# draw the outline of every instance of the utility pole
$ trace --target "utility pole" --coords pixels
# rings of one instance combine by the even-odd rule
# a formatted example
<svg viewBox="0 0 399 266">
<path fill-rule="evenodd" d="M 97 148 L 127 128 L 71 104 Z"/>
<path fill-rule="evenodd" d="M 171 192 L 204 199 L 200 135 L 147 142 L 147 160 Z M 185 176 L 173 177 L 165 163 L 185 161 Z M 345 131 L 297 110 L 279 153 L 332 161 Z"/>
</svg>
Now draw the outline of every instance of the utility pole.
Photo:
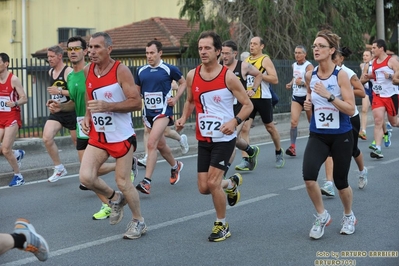
<svg viewBox="0 0 399 266">
<path fill-rule="evenodd" d="M 377 35 L 377 39 L 381 39 L 385 40 L 385 27 L 384 20 L 385 22 L 384 15 L 384 0 L 376 0 L 376 21 Z"/>
</svg>

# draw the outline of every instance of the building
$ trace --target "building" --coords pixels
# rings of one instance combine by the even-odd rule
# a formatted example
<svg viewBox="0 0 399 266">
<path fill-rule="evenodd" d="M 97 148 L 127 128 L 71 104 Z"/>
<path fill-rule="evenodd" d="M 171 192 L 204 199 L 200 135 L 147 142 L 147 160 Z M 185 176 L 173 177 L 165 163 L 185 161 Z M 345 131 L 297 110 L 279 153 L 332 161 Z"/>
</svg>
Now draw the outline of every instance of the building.
<svg viewBox="0 0 399 266">
<path fill-rule="evenodd" d="M 2 30 L 0 37 L 0 41 L 3 52 L 7 53 L 11 58 L 31 58 L 31 55 L 37 51 L 65 41 L 71 36 L 78 35 L 85 36 L 97 31 L 103 31 L 156 16 L 179 19 L 179 11 L 178 0 L 149 1 L 131 0 L 103 0 L 99 1 L 91 0 L 84 1 L 78 0 L 0 0 L 0 23 Z"/>
</svg>

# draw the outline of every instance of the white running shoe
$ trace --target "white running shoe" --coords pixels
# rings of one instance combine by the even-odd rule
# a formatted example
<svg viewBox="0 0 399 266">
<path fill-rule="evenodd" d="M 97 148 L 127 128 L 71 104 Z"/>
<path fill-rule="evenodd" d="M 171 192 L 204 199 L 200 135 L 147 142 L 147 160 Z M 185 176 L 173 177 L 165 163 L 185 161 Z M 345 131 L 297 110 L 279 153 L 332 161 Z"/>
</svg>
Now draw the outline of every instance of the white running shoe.
<svg viewBox="0 0 399 266">
<path fill-rule="evenodd" d="M 144 155 L 146 156 L 141 159 L 138 159 L 137 162 L 138 165 L 143 167 L 147 167 L 146 166 L 147 155 Z"/>
<path fill-rule="evenodd" d="M 54 168 L 54 172 L 53 175 L 48 178 L 48 182 L 54 182 L 58 181 L 61 177 L 66 175 L 67 174 L 67 170 L 65 168 L 61 169 Z"/>
<path fill-rule="evenodd" d="M 309 237 L 314 239 L 318 239 L 322 237 L 324 233 L 324 228 L 330 224 L 332 220 L 330 214 L 325 209 L 325 216 L 324 220 L 323 217 L 319 215 L 314 215 L 316 218 L 315 222 L 314 222 L 309 234 Z"/>
<path fill-rule="evenodd" d="M 16 156 L 17 163 L 19 168 L 21 168 L 22 162 L 23 157 L 24 159 L 25 151 L 23 150 L 17 150 L 18 156 Z"/>
<path fill-rule="evenodd" d="M 368 181 L 367 177 L 368 173 L 368 171 L 366 167 L 364 167 L 363 173 L 359 175 L 358 185 L 359 189 L 363 189 L 367 185 Z"/>
<path fill-rule="evenodd" d="M 341 230 L 340 233 L 343 234 L 350 235 L 354 233 L 355 231 L 355 226 L 357 222 L 357 220 L 352 211 L 352 214 L 349 216 L 344 215 L 342 219 L 342 223 L 341 224 L 343 225 Z"/>
<path fill-rule="evenodd" d="M 189 149 L 189 147 L 187 138 L 188 137 L 184 134 L 181 135 L 180 146 L 182 154 L 184 154 L 188 153 Z"/>
</svg>

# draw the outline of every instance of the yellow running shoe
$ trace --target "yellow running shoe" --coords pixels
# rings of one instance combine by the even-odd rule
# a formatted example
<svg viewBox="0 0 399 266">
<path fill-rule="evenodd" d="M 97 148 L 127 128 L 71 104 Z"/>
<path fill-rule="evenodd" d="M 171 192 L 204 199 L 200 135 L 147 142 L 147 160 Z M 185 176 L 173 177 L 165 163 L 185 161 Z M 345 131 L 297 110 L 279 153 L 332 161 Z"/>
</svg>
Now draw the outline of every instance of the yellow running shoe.
<svg viewBox="0 0 399 266">
<path fill-rule="evenodd" d="M 93 215 L 93 220 L 101 220 L 105 219 L 109 217 L 111 213 L 111 208 L 107 205 L 109 204 L 102 204 L 100 211 L 94 214 Z"/>
</svg>

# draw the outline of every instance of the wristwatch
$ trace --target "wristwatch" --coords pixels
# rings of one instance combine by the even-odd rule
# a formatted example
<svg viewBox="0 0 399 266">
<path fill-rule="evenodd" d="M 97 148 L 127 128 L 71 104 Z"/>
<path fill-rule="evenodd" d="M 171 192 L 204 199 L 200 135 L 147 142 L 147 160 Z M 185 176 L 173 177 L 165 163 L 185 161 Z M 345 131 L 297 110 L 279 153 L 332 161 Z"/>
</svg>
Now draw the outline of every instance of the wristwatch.
<svg viewBox="0 0 399 266">
<path fill-rule="evenodd" d="M 335 99 L 335 97 L 332 93 L 328 99 L 328 102 L 333 102 Z"/>
<path fill-rule="evenodd" d="M 235 118 L 237 122 L 237 125 L 240 125 L 242 123 L 242 119 L 237 116 Z"/>
</svg>

